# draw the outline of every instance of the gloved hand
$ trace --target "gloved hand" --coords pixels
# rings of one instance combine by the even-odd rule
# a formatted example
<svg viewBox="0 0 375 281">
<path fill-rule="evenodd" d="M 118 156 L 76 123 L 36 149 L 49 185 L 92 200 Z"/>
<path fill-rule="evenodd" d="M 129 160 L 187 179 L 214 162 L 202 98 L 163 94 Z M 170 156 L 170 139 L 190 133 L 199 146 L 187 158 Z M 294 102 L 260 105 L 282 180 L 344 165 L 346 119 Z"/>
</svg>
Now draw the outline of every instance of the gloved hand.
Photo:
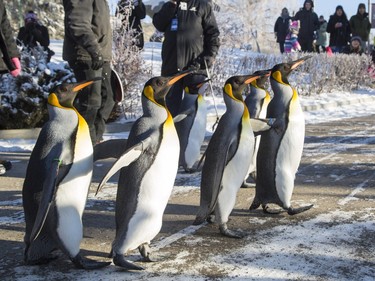
<svg viewBox="0 0 375 281">
<path fill-rule="evenodd" d="M 92 56 L 92 63 L 91 67 L 93 70 L 97 70 L 103 67 L 104 62 L 103 57 L 101 54 L 97 53 L 93 55 Z"/>
<path fill-rule="evenodd" d="M 16 69 L 15 69 L 11 71 L 10 72 L 13 77 L 15 77 L 19 75 L 21 71 L 21 65 L 20 61 L 18 57 L 15 57 L 11 59 L 11 60 L 14 65 Z"/>
</svg>

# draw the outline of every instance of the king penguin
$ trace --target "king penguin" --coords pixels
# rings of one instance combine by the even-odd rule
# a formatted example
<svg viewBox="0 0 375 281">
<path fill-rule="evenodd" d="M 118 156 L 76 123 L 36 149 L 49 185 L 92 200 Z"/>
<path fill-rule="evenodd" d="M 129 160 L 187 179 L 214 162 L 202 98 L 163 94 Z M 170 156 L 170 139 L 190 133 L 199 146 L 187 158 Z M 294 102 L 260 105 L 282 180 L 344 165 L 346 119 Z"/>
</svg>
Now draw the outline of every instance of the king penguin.
<svg viewBox="0 0 375 281">
<path fill-rule="evenodd" d="M 174 117 L 175 124 L 180 143 L 180 149 L 179 166 L 182 166 L 185 171 L 190 173 L 195 171 L 193 167 L 195 163 L 199 158 L 206 131 L 207 117 L 207 108 L 205 100 L 203 96 L 205 89 L 206 76 L 200 74 L 192 73 L 184 78 L 183 85 L 184 83 L 184 90 L 183 97 L 178 115 Z"/>
<path fill-rule="evenodd" d="M 310 209 L 313 205 L 297 208 L 291 207 L 291 199 L 294 187 L 295 175 L 299 166 L 302 155 L 305 133 L 305 123 L 304 114 L 302 110 L 297 92 L 288 82 L 288 75 L 306 60 L 310 57 L 308 56 L 292 62 L 279 64 L 274 66 L 271 72 L 270 82 L 274 95 L 267 109 L 267 117 L 272 117 L 276 118 L 278 124 L 277 129 L 273 129 L 262 134 L 257 159 L 257 168 L 256 191 L 255 197 L 250 207 L 250 210 L 255 209 L 262 205 L 264 211 L 270 213 L 280 212 L 274 210 L 270 210 L 267 204 L 272 203 L 276 204 L 288 211 L 288 214 L 293 215 Z"/>
<path fill-rule="evenodd" d="M 162 217 L 172 191 L 177 173 L 180 148 L 179 141 L 172 117 L 166 106 L 165 97 L 172 85 L 190 72 L 184 72 L 172 77 L 155 77 L 146 82 L 142 94 L 143 115 L 136 120 L 130 131 L 124 154 L 116 161 L 98 186 L 98 192 L 109 178 L 120 169 L 115 211 L 116 229 L 116 235 L 112 245 L 111 254 L 114 264 L 129 270 L 142 270 L 143 268 L 126 260 L 125 257 L 130 251 L 138 248 L 145 261 L 151 261 L 149 243 L 160 231 L 162 224 Z"/>
<path fill-rule="evenodd" d="M 245 103 L 249 111 L 251 118 L 258 118 L 265 119 L 267 114 L 267 107 L 271 100 L 271 96 L 265 85 L 268 80 L 270 75 L 270 71 L 262 71 L 268 73 L 262 76 L 255 80 L 250 83 L 250 90 L 249 94 L 245 97 Z M 256 178 L 256 159 L 260 141 L 261 135 L 256 135 L 255 138 L 254 150 L 248 173 L 248 174 L 255 182 Z M 250 186 L 246 183 L 246 177 L 242 187 L 248 187 Z M 257 74 L 258 72 L 253 73 Z"/>
<path fill-rule="evenodd" d="M 202 223 L 206 220 L 210 220 L 211 213 L 215 213 L 215 219 L 219 226 L 220 231 L 223 235 L 234 238 L 240 238 L 244 236 L 243 233 L 230 230 L 227 227 L 228 218 L 235 204 L 237 193 L 249 168 L 251 157 L 254 147 L 254 135 L 250 119 L 249 112 L 243 100 L 242 93 L 246 86 L 261 75 L 246 75 L 242 76 L 234 76 L 228 79 L 223 87 L 224 99 L 227 109 L 221 118 L 215 131 L 208 145 L 206 152 L 206 158 L 202 168 L 200 202 L 200 208 L 193 224 L 197 225 Z M 269 128 L 269 124 L 264 123 Z"/>
<path fill-rule="evenodd" d="M 108 266 L 110 262 L 98 262 L 82 257 L 80 253 L 80 245 L 83 235 L 82 217 L 91 181 L 93 165 L 93 151 L 88 126 L 84 119 L 73 106 L 73 102 L 79 90 L 93 83 L 98 78 L 93 80 L 80 83 L 64 83 L 55 87 L 48 96 L 48 108 L 50 119 L 43 127 L 30 157 L 23 186 L 22 195 L 26 226 L 24 239 L 26 246 L 24 258 L 27 265 L 46 263 L 53 259 L 52 251 L 59 249 L 66 253 L 77 268 L 92 269 Z"/>
</svg>

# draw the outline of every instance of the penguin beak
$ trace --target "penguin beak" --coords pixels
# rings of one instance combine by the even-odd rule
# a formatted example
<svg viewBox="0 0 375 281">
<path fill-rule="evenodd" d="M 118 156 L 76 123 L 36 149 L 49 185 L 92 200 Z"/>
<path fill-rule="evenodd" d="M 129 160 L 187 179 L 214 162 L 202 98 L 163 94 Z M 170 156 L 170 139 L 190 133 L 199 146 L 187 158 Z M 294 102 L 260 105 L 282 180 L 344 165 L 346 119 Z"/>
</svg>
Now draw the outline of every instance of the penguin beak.
<svg viewBox="0 0 375 281">
<path fill-rule="evenodd" d="M 104 78 L 100 77 L 95 77 L 97 78 L 94 78 L 90 80 L 79 83 L 77 83 L 77 85 L 73 88 L 73 92 L 77 92 L 82 89 L 92 84 L 96 81 L 102 80 Z"/>
<path fill-rule="evenodd" d="M 297 67 L 303 63 L 308 59 L 312 57 L 313 56 L 307 56 L 303 57 L 290 63 L 290 67 L 292 71 L 293 70 L 297 68 Z"/>
<path fill-rule="evenodd" d="M 193 72 L 189 70 L 187 71 L 185 71 L 181 72 L 174 76 L 170 77 L 167 85 L 170 86 L 171 86 L 179 80 L 184 77 Z"/>
<path fill-rule="evenodd" d="M 270 71 L 257 71 L 257 73 L 255 74 L 249 75 L 245 81 L 244 82 L 245 84 L 249 84 L 253 81 L 261 77 L 266 76 L 270 76 Z"/>
</svg>

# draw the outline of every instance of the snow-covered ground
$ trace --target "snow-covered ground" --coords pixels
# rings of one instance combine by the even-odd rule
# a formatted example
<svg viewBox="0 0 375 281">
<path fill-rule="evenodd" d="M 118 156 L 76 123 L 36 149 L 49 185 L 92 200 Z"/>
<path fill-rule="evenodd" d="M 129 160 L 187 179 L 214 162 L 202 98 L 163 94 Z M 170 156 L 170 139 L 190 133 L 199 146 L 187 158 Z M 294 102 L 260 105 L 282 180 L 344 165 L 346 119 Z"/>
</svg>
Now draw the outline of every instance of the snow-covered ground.
<svg viewBox="0 0 375 281">
<path fill-rule="evenodd" d="M 268 237 L 256 244 L 252 242 L 252 238 L 246 238 L 247 246 L 224 255 L 213 255 L 210 259 L 200 261 L 199 265 L 186 270 L 185 275 L 173 276 L 173 280 L 208 280 L 204 277 L 198 275 L 201 269 L 220 265 L 222 272 L 227 272 L 227 278 L 219 280 L 354 280 L 345 276 L 337 275 L 331 268 L 345 267 L 353 268 L 352 261 L 356 259 L 355 249 L 351 245 L 351 241 L 361 239 L 362 230 L 375 234 L 375 206 L 349 212 L 342 210 L 330 211 L 299 223 L 292 228 L 285 225 L 276 226 L 258 233 L 258 237 Z M 363 91 L 353 92 L 339 92 L 322 94 L 318 96 L 301 97 L 301 102 L 305 109 L 306 123 L 311 124 L 359 116 L 374 115 L 375 107 L 374 91 Z M 188 262 L 186 258 L 187 254 L 182 248 L 180 254 L 167 262 L 167 266 L 161 262 L 151 266 L 161 275 L 156 276 L 146 271 L 136 275 L 115 271 L 112 267 L 99 271 L 86 272 L 82 274 L 75 272 L 70 272 L 63 275 L 56 275 L 55 279 L 105 280 L 169 280 L 165 276 L 173 272 L 174 266 Z M 190 226 L 171 236 L 163 238 L 152 245 L 154 249 L 164 248 L 179 239 L 184 238 L 193 247 L 201 242 L 198 237 L 192 235 L 200 226 Z M 31 151 L 36 140 L 11 139 L 7 140 L 1 139 L 0 144 L 0 151 Z M 144 52 L 144 58 L 148 64 L 152 65 L 156 76 L 160 71 L 160 48 L 147 43 Z M 374 265 L 375 260 L 369 260 L 369 266 L 357 268 L 356 279 L 366 281 L 375 280 Z M 192 178 L 187 186 L 176 185 L 173 197 L 199 188 L 199 179 Z M 115 197 L 116 188 L 113 186 L 103 190 L 98 198 L 90 194 L 88 204 L 95 200 L 103 200 Z M 25 276 L 29 271 L 28 267 L 23 266 L 16 269 L 20 276 L 24 276 L 18 280 L 36 280 L 34 275 Z M 19 223 L 22 218 L 22 213 L 12 219 L 8 218 L 0 218 L 0 225 Z M 51 47 L 56 53 L 53 61 L 60 62 L 61 46 L 60 42 L 53 42 Z M 211 97 L 207 95 L 206 99 L 209 104 L 209 114 L 214 117 L 213 102 Z M 260 226 L 267 220 L 251 217 L 249 222 Z M 224 113 L 225 107 L 221 99 L 216 98 L 216 102 L 220 113 Z M 21 200 L 11 202 L 0 202 L 0 206 L 5 205 L 21 205 Z M 357 191 L 364 187 L 369 179 L 364 179 L 363 183 L 353 188 Z M 341 199 L 340 204 L 344 205 L 351 200 L 350 196 Z M 329 242 L 333 240 L 342 242 L 342 247 Z M 126 133 L 119 133 L 114 136 L 119 138 L 126 136 Z M 326 272 L 326 278 L 320 279 L 320 272 Z M 337 222 L 329 228 L 325 225 L 332 221 Z M 351 100 L 357 101 L 346 105 L 339 105 Z M 106 134 L 105 138 L 113 138 L 113 135 Z M 356 223 L 352 223 L 352 217 L 356 217 Z M 211 133 L 209 124 L 207 134 Z M 332 154 L 336 147 L 332 146 Z M 275 233 L 284 233 L 276 236 Z M 346 144 L 342 144 L 344 150 Z"/>
</svg>

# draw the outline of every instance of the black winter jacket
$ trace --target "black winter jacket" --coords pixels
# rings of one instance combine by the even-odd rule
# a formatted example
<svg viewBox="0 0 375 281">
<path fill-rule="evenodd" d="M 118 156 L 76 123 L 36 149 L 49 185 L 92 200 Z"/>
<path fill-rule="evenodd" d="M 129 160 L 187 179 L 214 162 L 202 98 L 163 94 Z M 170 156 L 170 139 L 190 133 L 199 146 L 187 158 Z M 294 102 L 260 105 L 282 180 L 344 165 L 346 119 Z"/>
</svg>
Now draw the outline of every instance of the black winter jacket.
<svg viewBox="0 0 375 281">
<path fill-rule="evenodd" d="M 312 41 L 314 36 L 314 32 L 319 29 L 319 22 L 317 14 L 311 9 L 312 10 L 307 10 L 303 8 L 301 10 L 297 12 L 294 18 L 294 20 L 300 20 L 300 28 L 298 36 L 299 40 L 300 41 L 305 42 Z"/>
<path fill-rule="evenodd" d="M 6 73 L 15 69 L 15 67 L 12 62 L 10 58 L 19 57 L 19 54 L 16 43 L 14 39 L 12 30 L 8 19 L 7 14 L 3 1 L 0 1 L 0 54 L 2 58 L 0 61 L 0 74 Z"/>
<path fill-rule="evenodd" d="M 289 31 L 289 20 L 293 19 L 290 17 L 288 17 L 284 18 L 280 16 L 276 21 L 274 27 L 274 31 L 277 35 L 277 40 L 278 44 L 280 41 L 281 43 L 285 41 L 285 38 Z"/>
<path fill-rule="evenodd" d="M 32 48 L 38 45 L 37 42 L 42 46 L 46 48 L 49 46 L 50 42 L 48 29 L 44 26 L 43 26 L 38 23 L 30 23 L 20 28 L 17 38 L 18 42 L 18 44 L 23 44 L 28 47 Z"/>
<path fill-rule="evenodd" d="M 220 44 L 219 39 L 220 34 L 212 8 L 212 6 L 207 0 L 182 0 L 179 8 L 173 3 L 169 1 L 164 4 L 159 12 L 155 13 L 153 17 L 153 23 L 156 29 L 164 33 L 165 37 L 162 48 L 162 66 L 161 75 L 166 76 L 174 74 L 190 64 L 194 58 L 208 56 L 213 58 L 217 55 Z M 171 31 L 171 25 L 172 19 L 177 15 L 178 22 L 178 31 Z"/>
<path fill-rule="evenodd" d="M 108 4 L 106 0 L 63 0 L 63 4 L 65 13 L 64 23 L 65 25 L 65 32 L 63 48 L 63 60 L 74 62 L 76 60 L 91 60 L 91 57 L 100 54 L 103 56 L 104 61 L 111 61 L 112 55 L 112 31 L 110 21 L 110 13 Z"/>
<path fill-rule="evenodd" d="M 340 17 L 335 14 L 331 16 L 330 17 L 327 28 L 327 32 L 330 33 L 330 46 L 334 46 L 339 47 L 346 46 L 350 40 L 350 34 L 351 32 L 349 22 L 346 16 L 344 16 L 344 15 Z M 336 23 L 339 23 L 340 21 L 343 25 L 339 28 L 335 28 Z"/>
</svg>

